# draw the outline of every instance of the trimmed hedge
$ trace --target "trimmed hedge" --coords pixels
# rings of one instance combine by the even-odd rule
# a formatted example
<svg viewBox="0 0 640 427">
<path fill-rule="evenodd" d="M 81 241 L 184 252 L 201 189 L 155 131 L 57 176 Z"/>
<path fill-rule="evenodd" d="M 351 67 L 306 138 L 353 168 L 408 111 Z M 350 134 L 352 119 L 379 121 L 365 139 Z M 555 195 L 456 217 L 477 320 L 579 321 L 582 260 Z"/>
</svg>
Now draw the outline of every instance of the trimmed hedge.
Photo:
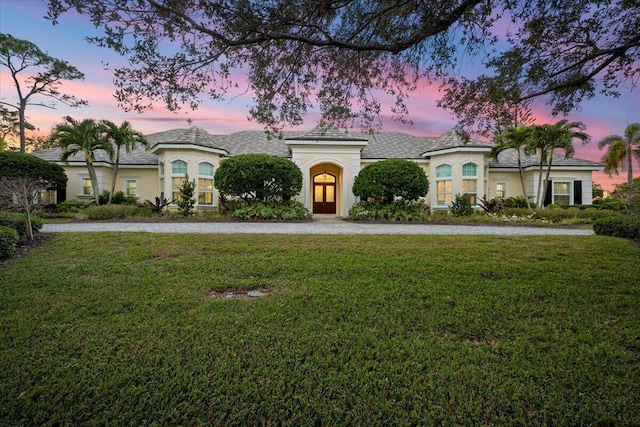
<svg viewBox="0 0 640 427">
<path fill-rule="evenodd" d="M 274 202 L 268 203 L 256 202 L 248 204 L 233 211 L 232 217 L 248 220 L 306 220 L 311 218 L 311 213 L 299 202 L 293 200 L 288 202 Z"/>
<path fill-rule="evenodd" d="M 100 220 L 123 219 L 131 217 L 147 217 L 153 215 L 152 210 L 145 206 L 127 205 L 115 205 L 106 205 L 94 206 L 87 208 L 85 212 L 89 220 Z"/>
<path fill-rule="evenodd" d="M 392 203 L 388 203 L 361 201 L 352 206 L 349 212 L 350 219 L 358 221 L 399 221 L 403 222 L 420 221 L 426 221 L 429 217 L 429 212 L 428 207 L 421 201 L 406 203 L 402 201 L 397 201 Z"/>
<path fill-rule="evenodd" d="M 24 214 L 12 212 L 0 212 L 0 226 L 10 227 L 18 232 L 19 236 L 25 236 L 27 235 L 25 218 Z M 41 218 L 37 216 L 32 215 L 31 218 L 32 229 L 34 233 L 39 232 L 43 226 L 43 222 Z"/>
<path fill-rule="evenodd" d="M 593 225 L 593 228 L 596 235 L 602 235 L 626 238 L 640 240 L 640 218 L 624 217 L 609 217 L 596 220 Z"/>
<path fill-rule="evenodd" d="M 0 259 L 5 258 L 12 256 L 15 252 L 17 248 L 17 243 L 19 239 L 18 234 L 16 230 L 10 227 L 0 225 Z"/>
</svg>

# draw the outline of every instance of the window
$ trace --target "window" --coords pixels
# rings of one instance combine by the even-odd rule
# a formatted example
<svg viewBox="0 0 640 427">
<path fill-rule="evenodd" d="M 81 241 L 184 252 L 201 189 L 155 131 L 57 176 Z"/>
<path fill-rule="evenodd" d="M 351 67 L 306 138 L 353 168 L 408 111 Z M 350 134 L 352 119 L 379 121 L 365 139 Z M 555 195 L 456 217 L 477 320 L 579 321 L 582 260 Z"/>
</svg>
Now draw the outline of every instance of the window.
<svg viewBox="0 0 640 427">
<path fill-rule="evenodd" d="M 137 197 L 137 180 L 133 179 L 125 179 L 125 195 L 128 197 Z"/>
<path fill-rule="evenodd" d="M 172 197 L 174 200 L 178 200 L 180 196 L 179 190 L 187 174 L 187 163 L 181 160 L 176 160 L 171 163 L 172 173 Z"/>
<path fill-rule="evenodd" d="M 462 184 L 462 190 L 463 194 L 467 194 L 469 198 L 472 205 L 476 205 L 477 201 L 476 199 L 477 195 L 477 165 L 473 163 L 467 163 L 462 166 L 462 173 L 463 177 Z"/>
<path fill-rule="evenodd" d="M 496 183 L 496 195 L 495 197 L 499 199 L 503 199 L 506 198 L 506 183 L 502 182 L 498 183 Z"/>
<path fill-rule="evenodd" d="M 561 182 L 553 181 L 553 203 L 557 205 L 571 205 L 571 192 L 572 182 Z"/>
<path fill-rule="evenodd" d="M 41 191 L 39 203 L 45 204 L 55 204 L 56 202 L 56 191 L 54 190 L 45 190 Z"/>
<path fill-rule="evenodd" d="M 213 205 L 213 184 L 214 168 L 212 164 L 205 162 L 198 164 L 198 205 Z"/>
<path fill-rule="evenodd" d="M 164 166 L 164 162 L 160 162 L 159 165 L 159 173 L 161 177 L 163 177 L 165 173 Z"/>
<path fill-rule="evenodd" d="M 82 178 L 82 195 L 92 195 L 92 186 L 91 179 L 89 178 Z"/>
<path fill-rule="evenodd" d="M 452 174 L 452 169 L 451 165 L 444 164 L 436 167 L 436 174 L 437 196 L 437 205 L 442 206 L 447 206 L 451 204 L 451 198 L 452 184 L 451 180 Z"/>
</svg>

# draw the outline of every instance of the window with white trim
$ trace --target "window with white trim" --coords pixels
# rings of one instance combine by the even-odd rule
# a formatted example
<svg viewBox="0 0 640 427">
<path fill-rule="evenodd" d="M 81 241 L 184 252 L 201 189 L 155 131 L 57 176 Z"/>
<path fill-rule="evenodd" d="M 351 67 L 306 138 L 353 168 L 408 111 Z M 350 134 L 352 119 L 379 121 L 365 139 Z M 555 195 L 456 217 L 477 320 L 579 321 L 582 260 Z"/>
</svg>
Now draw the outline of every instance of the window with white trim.
<svg viewBox="0 0 640 427">
<path fill-rule="evenodd" d="M 198 165 L 198 205 L 213 205 L 213 185 L 214 167 L 211 163 L 203 162 Z"/>
<path fill-rule="evenodd" d="M 82 195 L 91 195 L 93 194 L 92 187 L 91 179 L 89 178 L 82 178 Z"/>
<path fill-rule="evenodd" d="M 504 182 L 499 182 L 497 183 L 496 184 L 496 193 L 495 197 L 498 199 L 502 199 L 506 198 L 506 183 Z"/>
<path fill-rule="evenodd" d="M 451 165 L 445 164 L 436 167 L 436 175 L 437 197 L 437 205 L 442 206 L 447 206 L 451 204 L 452 180 L 451 182 L 452 174 L 452 169 Z"/>
<path fill-rule="evenodd" d="M 137 197 L 137 180 L 135 179 L 126 179 L 124 180 L 125 186 L 125 195 L 128 197 Z"/>
<path fill-rule="evenodd" d="M 553 181 L 553 203 L 557 205 L 571 205 L 572 189 L 572 182 L 567 182 Z"/>
<path fill-rule="evenodd" d="M 180 160 L 176 160 L 172 162 L 171 161 L 172 197 L 174 200 L 178 200 L 180 196 L 180 192 L 179 190 L 187 174 L 187 162 Z"/>
<path fill-rule="evenodd" d="M 160 199 L 163 200 L 164 198 L 164 185 L 165 179 L 164 181 L 165 170 L 165 166 L 164 162 L 160 162 L 159 165 L 159 173 L 160 177 L 159 181 L 160 185 Z"/>
<path fill-rule="evenodd" d="M 56 190 L 42 190 L 40 194 L 39 203 L 46 205 L 49 204 L 55 204 L 56 202 L 56 194 L 57 194 Z"/>
<path fill-rule="evenodd" d="M 477 201 L 477 165 L 474 163 L 465 163 L 462 167 L 462 190 L 463 194 L 467 194 L 469 198 L 472 205 L 476 205 Z"/>
</svg>

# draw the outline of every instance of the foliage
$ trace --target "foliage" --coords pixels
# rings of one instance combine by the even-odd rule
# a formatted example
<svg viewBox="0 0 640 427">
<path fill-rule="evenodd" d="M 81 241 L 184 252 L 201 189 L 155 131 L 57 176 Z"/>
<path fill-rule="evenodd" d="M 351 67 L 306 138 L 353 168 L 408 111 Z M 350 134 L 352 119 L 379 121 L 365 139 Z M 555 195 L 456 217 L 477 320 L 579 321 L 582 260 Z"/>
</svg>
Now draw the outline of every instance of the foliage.
<svg viewBox="0 0 640 427">
<path fill-rule="evenodd" d="M 154 213 L 161 214 L 165 207 L 175 202 L 174 200 L 170 200 L 166 198 L 155 197 L 155 201 L 145 200 L 144 205 L 148 207 Z"/>
<path fill-rule="evenodd" d="M 485 212 L 489 213 L 493 213 L 498 212 L 504 208 L 505 204 L 504 199 L 498 198 L 490 199 L 488 200 L 485 195 L 479 199 L 479 205 Z"/>
<path fill-rule="evenodd" d="M 390 203 L 360 201 L 352 206 L 349 212 L 349 218 L 358 221 L 379 221 L 377 220 L 410 222 L 415 221 L 425 221 L 429 216 L 429 209 L 424 203 L 419 201 L 415 202 L 409 202 L 397 201 Z"/>
<path fill-rule="evenodd" d="M 17 243 L 19 239 L 18 232 L 13 228 L 2 225 L 0 225 L 0 259 L 7 258 L 13 255 L 17 248 Z"/>
<path fill-rule="evenodd" d="M 424 171 L 417 163 L 402 159 L 387 159 L 366 165 L 359 173 L 355 179 L 352 189 L 354 195 L 365 201 L 388 203 L 392 203 L 397 199 L 407 202 L 416 200 L 426 195 L 429 188 L 429 183 Z"/>
<path fill-rule="evenodd" d="M 0 140 L 6 141 L 9 136 L 20 136 L 20 123 L 19 112 L 17 109 L 11 110 L 7 109 L 4 105 L 0 105 Z M 35 126 L 25 121 L 24 124 L 25 129 L 30 130 L 34 130 Z M 0 152 L 8 148 L 0 146 Z"/>
<path fill-rule="evenodd" d="M 106 205 L 92 206 L 87 208 L 85 212 L 89 220 L 105 220 L 122 219 L 151 216 L 152 212 L 149 208 L 141 206 L 132 205 L 104 204 Z"/>
<path fill-rule="evenodd" d="M 285 202 L 252 202 L 237 208 L 231 213 L 232 217 L 248 220 L 307 220 L 311 218 L 311 213 L 299 202 L 290 200 Z"/>
<path fill-rule="evenodd" d="M 469 216 L 473 214 L 473 210 L 470 198 L 468 194 L 456 194 L 454 199 L 450 207 L 451 212 L 453 216 L 458 217 L 464 217 Z"/>
<path fill-rule="evenodd" d="M 119 425 L 212 425 L 452 425 L 611 425 L 627 427 L 640 425 L 640 405 L 636 392 L 640 370 L 635 349 L 640 332 L 638 248 L 631 241 L 595 236 L 498 237 L 494 236 L 308 236 L 123 233 L 96 233 L 88 246 L 86 234 L 62 233 L 43 247 L 3 266 L 0 299 L 2 393 L 0 397 L 0 425 L 94 424 Z M 269 288 L 263 298 L 217 298 L 220 294 Z"/>
<path fill-rule="evenodd" d="M 28 231 L 26 222 L 24 214 L 19 213 L 15 212 L 8 212 L 0 211 L 0 225 L 12 228 L 16 230 L 21 237 L 28 237 Z M 43 222 L 41 218 L 35 215 L 31 217 L 31 222 L 32 232 L 35 233 L 39 232 L 43 226 Z"/>
<path fill-rule="evenodd" d="M 182 216 L 193 216 L 194 212 L 194 208 L 196 201 L 194 195 L 196 187 L 196 183 L 195 179 L 190 182 L 187 174 L 183 179 L 181 185 L 178 190 L 180 195 L 176 201 L 176 205 L 178 206 L 178 210 Z"/>
<path fill-rule="evenodd" d="M 80 71 L 63 60 L 52 57 L 42 51 L 34 44 L 26 40 L 17 39 L 8 34 L 0 33 L 0 65 L 9 69 L 16 89 L 18 100 L 17 104 L 12 104 L 2 101 L 0 103 L 13 107 L 18 113 L 20 141 L 20 151 L 25 153 L 26 145 L 26 139 L 25 130 L 30 126 L 25 119 L 25 112 L 28 105 L 48 106 L 53 109 L 52 105 L 31 102 L 33 96 L 44 96 L 72 107 L 88 105 L 87 101 L 60 92 L 60 86 L 64 80 L 83 80 L 84 76 Z M 21 81 L 19 76 L 29 68 L 29 76 Z"/>
<path fill-rule="evenodd" d="M 83 212 L 87 209 L 88 205 L 85 201 L 75 199 L 71 199 L 58 203 L 56 206 L 56 212 L 61 213 L 79 213 Z"/>
<path fill-rule="evenodd" d="M 604 191 L 601 184 L 596 183 L 592 183 L 592 200 L 596 201 L 594 200 L 602 199 L 604 195 Z"/>
<path fill-rule="evenodd" d="M 214 184 L 222 196 L 230 196 L 240 198 L 248 202 L 259 201 L 265 203 L 273 201 L 286 201 L 299 194 L 302 188 L 302 173 L 296 164 L 289 159 L 267 154 L 241 154 L 223 160 L 214 175 Z"/>
<path fill-rule="evenodd" d="M 590 141 L 590 136 L 585 132 L 586 126 L 581 122 L 569 122 L 565 118 L 552 125 L 551 124 L 533 125 L 530 139 L 527 149 L 530 153 L 537 153 L 539 157 L 537 208 L 543 208 L 545 200 L 547 188 L 546 184 L 549 180 L 554 154 L 556 149 L 563 149 L 565 158 L 573 157 L 575 150 L 573 146 L 573 140 L 576 139 L 582 141 L 583 145 Z M 543 182 L 543 171 L 546 164 L 546 176 Z"/>
<path fill-rule="evenodd" d="M 100 193 L 97 176 L 95 171 L 94 162 L 98 151 L 103 151 L 111 157 L 114 155 L 114 148 L 112 144 L 105 136 L 107 129 L 105 125 L 92 119 L 85 119 L 80 122 L 67 115 L 63 122 L 54 126 L 50 139 L 62 148 L 61 160 L 66 162 L 68 158 L 78 153 L 82 153 L 84 157 L 91 180 L 93 195 L 98 205 Z"/>
<path fill-rule="evenodd" d="M 593 227 L 595 234 L 626 238 L 631 239 L 640 240 L 640 218 L 636 217 L 609 217 L 605 218 L 599 219 L 593 223 Z"/>
<path fill-rule="evenodd" d="M 439 104 L 454 111 L 464 125 L 484 119 L 492 123 L 519 122 L 514 117 L 518 108 L 527 109 L 529 99 L 545 95 L 554 112 L 568 112 L 599 91 L 614 96 L 619 85 L 637 79 L 640 45 L 638 17 L 640 6 L 630 1 L 605 2 L 588 0 L 550 3 L 546 0 L 485 2 L 480 0 L 424 2 L 373 2 L 366 0 L 335 2 L 276 0 L 265 2 L 231 2 L 199 1 L 145 2 L 132 9 L 127 2 L 112 0 L 49 0 L 49 19 L 56 23 L 62 13 L 72 10 L 86 16 L 95 25 L 102 28 L 105 35 L 89 38 L 98 45 L 106 46 L 125 56 L 129 65 L 114 70 L 118 102 L 126 109 L 144 110 L 156 101 L 165 103 L 170 111 L 184 104 L 195 109 L 205 92 L 218 101 L 241 84 L 256 97 L 249 114 L 270 129 L 299 125 L 309 107 L 319 108 L 323 120 L 345 127 L 356 122 L 369 127 L 384 114 L 377 94 L 391 95 L 395 101 L 390 112 L 396 118 L 407 119 L 406 99 L 418 86 L 419 78 L 441 81 L 444 97 Z M 466 76 L 460 62 L 466 55 L 474 58 L 486 72 L 478 75 L 472 66 Z M 181 49 L 166 49 L 169 40 Z M 504 28 L 511 23 L 517 30 L 504 32 Z"/>
<path fill-rule="evenodd" d="M 140 145 L 148 149 L 149 143 L 144 135 L 140 132 L 134 130 L 131 126 L 130 122 L 125 121 L 119 126 L 108 120 L 102 120 L 101 123 L 105 128 L 105 136 L 114 146 L 112 157 L 114 168 L 112 179 L 111 192 L 108 194 L 115 196 L 115 188 L 119 167 L 121 151 L 123 147 L 127 153 L 130 153 L 136 146 Z M 110 196 L 106 203 L 115 203 Z"/>
<path fill-rule="evenodd" d="M 530 209 L 531 207 L 528 197 L 522 162 L 522 150 L 526 148 L 530 142 L 532 128 L 522 125 L 512 127 L 508 127 L 494 137 L 494 141 L 495 145 L 492 147 L 490 155 L 494 160 L 498 160 L 500 154 L 506 150 L 515 150 L 520 179 L 526 207 Z"/>
<path fill-rule="evenodd" d="M 128 204 L 133 205 L 137 204 L 137 199 L 134 197 L 126 197 L 122 191 L 117 191 L 111 196 L 110 192 L 106 190 L 103 190 L 99 197 L 99 204 L 109 204 L 110 198 L 112 204 Z"/>
<path fill-rule="evenodd" d="M 9 210 L 15 210 L 23 214 L 23 219 L 26 229 L 26 236 L 32 241 L 34 237 L 33 235 L 32 216 L 41 206 L 39 203 L 41 194 L 47 187 L 47 183 L 43 179 L 26 176 L 11 177 L 5 176 L 0 176 L 0 201 L 8 201 L 7 205 Z"/>
<path fill-rule="evenodd" d="M 618 135 L 610 135 L 601 140 L 598 144 L 599 150 L 607 147 L 607 151 L 601 160 L 605 165 L 605 171 L 610 177 L 614 172 L 617 176 L 620 170 L 627 170 L 627 198 L 629 199 L 633 196 L 631 189 L 633 182 L 633 162 L 634 158 L 640 162 L 640 123 L 631 123 L 625 129 L 624 136 Z"/>
<path fill-rule="evenodd" d="M 0 153 L 0 177 L 29 177 L 44 181 L 48 189 L 63 189 L 66 187 L 67 177 L 62 167 L 56 164 L 33 156 L 29 154 L 23 153 L 5 151 Z"/>
</svg>

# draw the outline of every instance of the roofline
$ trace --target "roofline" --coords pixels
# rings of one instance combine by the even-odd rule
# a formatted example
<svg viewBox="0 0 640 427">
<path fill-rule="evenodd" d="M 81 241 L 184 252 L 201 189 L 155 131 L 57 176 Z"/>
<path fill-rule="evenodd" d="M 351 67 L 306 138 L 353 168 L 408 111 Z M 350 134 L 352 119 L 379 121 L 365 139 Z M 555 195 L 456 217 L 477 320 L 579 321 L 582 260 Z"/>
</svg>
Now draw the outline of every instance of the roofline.
<svg viewBox="0 0 640 427">
<path fill-rule="evenodd" d="M 183 150 L 187 149 L 203 151 L 224 155 L 229 155 L 228 151 L 224 149 L 215 147 L 210 147 L 202 145 L 194 144 L 188 143 L 190 144 L 168 143 L 158 142 L 152 146 L 149 150 L 152 154 L 156 154 L 156 152 L 162 149 L 178 149 Z"/>
<path fill-rule="evenodd" d="M 492 147 L 462 146 L 457 147 L 451 147 L 440 149 L 429 150 L 420 154 L 424 157 L 434 155 L 440 155 L 453 153 L 458 152 L 490 152 Z"/>
</svg>

